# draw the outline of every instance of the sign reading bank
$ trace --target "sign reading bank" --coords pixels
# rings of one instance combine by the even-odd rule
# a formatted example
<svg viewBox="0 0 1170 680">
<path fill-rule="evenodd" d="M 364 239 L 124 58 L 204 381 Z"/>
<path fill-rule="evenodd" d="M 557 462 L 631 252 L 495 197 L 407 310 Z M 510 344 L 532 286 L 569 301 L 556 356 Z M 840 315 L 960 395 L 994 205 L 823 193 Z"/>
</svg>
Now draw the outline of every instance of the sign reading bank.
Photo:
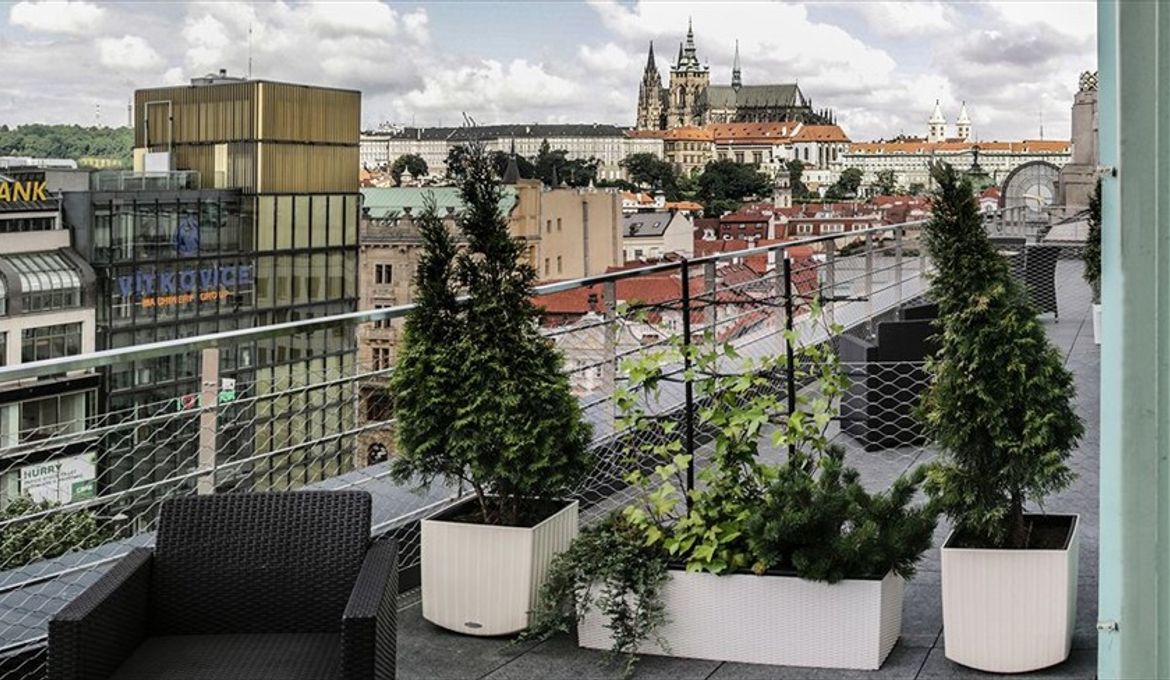
<svg viewBox="0 0 1170 680">
<path fill-rule="evenodd" d="M 174 271 L 152 272 L 140 271 L 133 274 L 118 276 L 116 280 L 116 293 L 125 299 L 139 299 L 142 307 L 162 306 L 219 300 L 230 297 L 246 290 L 251 290 L 253 285 L 253 267 L 249 265 L 222 265 L 199 268 L 191 268 Z"/>
<path fill-rule="evenodd" d="M 0 202 L 31 201 L 48 201 L 47 182 L 43 180 L 32 180 L 24 181 L 14 180 L 0 175 Z"/>
</svg>

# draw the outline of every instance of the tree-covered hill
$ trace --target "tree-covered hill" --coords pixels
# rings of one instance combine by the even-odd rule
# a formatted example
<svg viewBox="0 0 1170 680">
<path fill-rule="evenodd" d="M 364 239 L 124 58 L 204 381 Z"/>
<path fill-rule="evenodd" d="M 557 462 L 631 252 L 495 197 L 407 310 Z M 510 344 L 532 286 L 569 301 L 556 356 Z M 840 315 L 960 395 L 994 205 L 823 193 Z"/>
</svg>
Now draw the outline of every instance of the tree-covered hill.
<svg viewBox="0 0 1170 680">
<path fill-rule="evenodd" d="M 11 128 L 6 125 L 0 125 L 0 156 L 23 156 L 72 159 L 83 165 L 115 161 L 120 165 L 130 166 L 132 157 L 133 131 L 130 127 L 87 127 L 76 125 L 57 125 L 29 124 Z"/>
</svg>

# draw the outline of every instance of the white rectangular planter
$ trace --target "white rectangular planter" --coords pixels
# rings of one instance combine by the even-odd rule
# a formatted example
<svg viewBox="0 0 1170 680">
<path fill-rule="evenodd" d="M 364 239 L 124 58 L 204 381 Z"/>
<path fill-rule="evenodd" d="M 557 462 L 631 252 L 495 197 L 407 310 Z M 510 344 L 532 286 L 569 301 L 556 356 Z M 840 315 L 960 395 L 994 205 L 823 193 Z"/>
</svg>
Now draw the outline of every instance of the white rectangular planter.
<svg viewBox="0 0 1170 680">
<path fill-rule="evenodd" d="M 567 549 L 578 533 L 578 502 L 570 501 L 560 510 L 533 527 L 510 527 L 447 521 L 441 516 L 421 521 L 421 580 L 423 617 L 434 624 L 453 631 L 482 636 L 513 634 L 526 628 L 553 557 Z"/>
<path fill-rule="evenodd" d="M 901 630 L 904 580 L 891 573 L 881 580 L 848 580 L 832 584 L 804 580 L 791 576 L 738 574 L 717 576 L 707 573 L 673 572 L 662 593 L 668 622 L 657 631 L 669 648 L 664 650 L 653 639 L 644 643 L 639 653 L 748 663 L 850 669 L 878 669 L 897 641 Z M 578 643 L 584 648 L 611 650 L 612 640 L 605 618 L 591 611 L 578 626 Z"/>
<path fill-rule="evenodd" d="M 1075 516 L 1066 548 L 1055 550 L 1020 550 L 951 548 L 952 534 L 941 550 L 941 574 L 946 658 L 965 666 L 994 673 L 1018 673 L 1049 667 L 1065 660 L 1069 655 L 1075 621 L 1079 554 L 1079 516 Z"/>
</svg>

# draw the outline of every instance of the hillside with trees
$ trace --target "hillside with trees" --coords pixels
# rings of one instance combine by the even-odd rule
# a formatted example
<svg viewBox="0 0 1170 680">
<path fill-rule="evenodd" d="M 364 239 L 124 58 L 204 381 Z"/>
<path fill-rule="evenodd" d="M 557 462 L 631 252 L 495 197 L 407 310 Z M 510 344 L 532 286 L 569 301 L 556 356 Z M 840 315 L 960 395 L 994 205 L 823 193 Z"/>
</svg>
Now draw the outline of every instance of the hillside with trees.
<svg viewBox="0 0 1170 680">
<path fill-rule="evenodd" d="M 59 125 L 30 124 L 14 127 L 0 124 L 0 156 L 25 156 L 43 158 L 60 158 L 76 160 L 81 165 L 103 165 L 102 160 L 110 161 L 128 167 L 132 162 L 133 130 L 128 127 L 88 127 L 76 125 Z"/>
</svg>

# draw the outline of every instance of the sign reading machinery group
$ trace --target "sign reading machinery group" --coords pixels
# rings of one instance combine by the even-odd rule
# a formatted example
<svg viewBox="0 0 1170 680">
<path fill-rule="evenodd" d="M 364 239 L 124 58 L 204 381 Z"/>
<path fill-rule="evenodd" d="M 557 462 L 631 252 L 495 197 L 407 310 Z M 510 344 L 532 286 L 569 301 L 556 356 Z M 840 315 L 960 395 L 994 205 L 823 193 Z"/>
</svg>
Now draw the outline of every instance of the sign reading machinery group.
<svg viewBox="0 0 1170 680">
<path fill-rule="evenodd" d="M 253 267 L 249 265 L 224 265 L 199 268 L 181 269 L 177 271 L 145 272 L 118 276 L 116 280 L 117 292 L 124 298 L 139 298 L 142 307 L 153 307 L 211 301 L 227 298 L 244 289 L 251 289 L 253 282 Z"/>
</svg>

